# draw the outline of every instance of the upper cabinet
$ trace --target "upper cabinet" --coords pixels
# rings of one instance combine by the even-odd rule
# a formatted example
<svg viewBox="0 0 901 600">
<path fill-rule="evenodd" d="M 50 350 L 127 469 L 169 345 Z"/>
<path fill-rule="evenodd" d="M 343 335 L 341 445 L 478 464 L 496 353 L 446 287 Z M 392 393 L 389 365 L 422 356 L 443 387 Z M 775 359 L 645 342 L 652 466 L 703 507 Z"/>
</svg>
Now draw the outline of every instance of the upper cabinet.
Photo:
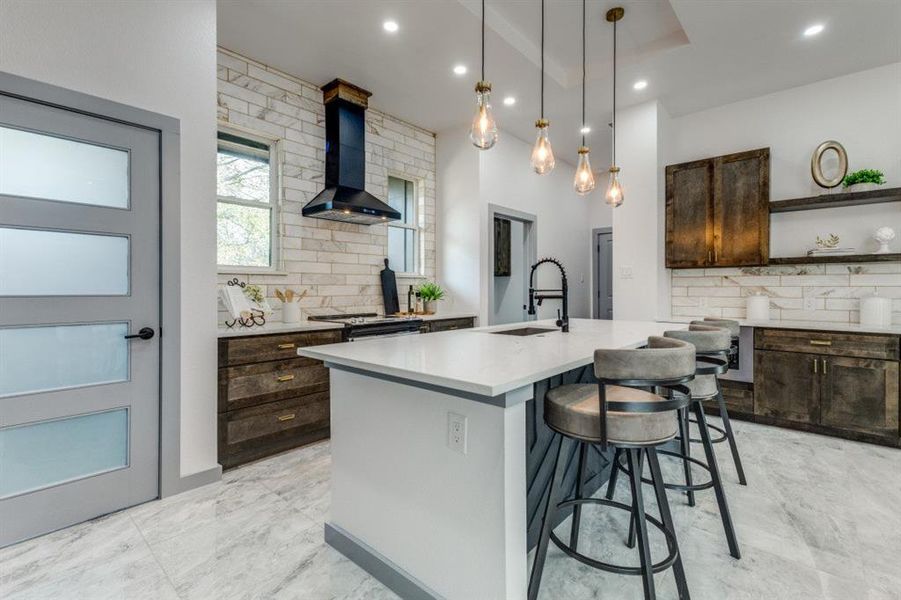
<svg viewBox="0 0 901 600">
<path fill-rule="evenodd" d="M 755 150 L 673 165 L 666 166 L 666 266 L 670 268 L 758 266 L 767 264 L 769 253 L 769 148 Z"/>
</svg>

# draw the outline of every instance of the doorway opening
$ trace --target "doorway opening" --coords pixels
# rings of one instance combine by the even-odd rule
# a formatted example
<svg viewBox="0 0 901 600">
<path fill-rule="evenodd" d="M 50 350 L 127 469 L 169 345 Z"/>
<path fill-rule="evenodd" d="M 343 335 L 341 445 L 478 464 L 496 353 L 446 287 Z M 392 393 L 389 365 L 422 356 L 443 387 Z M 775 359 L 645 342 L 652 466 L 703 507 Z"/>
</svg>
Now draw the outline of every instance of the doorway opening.
<svg viewBox="0 0 901 600">
<path fill-rule="evenodd" d="M 613 319 L 613 300 L 612 253 L 613 232 L 611 227 L 593 229 L 592 234 L 593 289 L 592 316 L 596 319 Z"/>
<path fill-rule="evenodd" d="M 525 308 L 527 302 L 529 270 L 537 259 L 537 216 L 497 205 L 489 205 L 489 235 L 488 272 L 489 276 L 488 295 L 488 321 L 490 325 L 522 322 L 530 319 Z"/>
</svg>

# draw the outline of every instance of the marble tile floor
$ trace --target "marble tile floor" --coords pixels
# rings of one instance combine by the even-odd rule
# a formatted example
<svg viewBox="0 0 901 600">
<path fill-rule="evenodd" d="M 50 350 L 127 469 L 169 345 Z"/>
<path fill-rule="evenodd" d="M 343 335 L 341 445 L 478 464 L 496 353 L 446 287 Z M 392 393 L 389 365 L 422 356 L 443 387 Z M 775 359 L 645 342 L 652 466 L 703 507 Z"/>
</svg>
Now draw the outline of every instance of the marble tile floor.
<svg viewBox="0 0 901 600">
<path fill-rule="evenodd" d="M 117 513 L 0 551 L 0 598 L 6 600 L 205 599 L 388 599 L 397 597 L 322 541 L 322 525 L 329 509 L 329 443 L 320 443 L 226 472 L 221 483 Z M 901 600 L 901 451 L 741 422 L 735 424 L 750 486 L 739 486 L 725 445 L 716 447 L 744 557 L 739 561 L 729 557 L 712 491 L 698 493 L 698 505 L 692 509 L 674 492 L 669 495 L 693 599 L 844 600 Z M 572 560 L 552 546 L 540 595 L 544 600 L 611 599 L 641 599 L 639 578 L 600 572 Z M 625 563 L 637 563 L 637 555 L 623 546 L 628 515 L 591 506 L 584 511 L 581 550 L 593 556 Z M 677 598 L 670 571 L 656 576 L 658 599 Z M 663 557 L 663 537 L 652 532 L 655 558 Z M 677 478 L 676 462 L 663 458 L 665 473 Z M 617 498 L 628 502 L 627 483 L 620 479 Z M 650 487 L 645 487 L 649 513 L 656 514 Z M 566 540 L 569 522 L 563 522 L 558 533 Z"/>
</svg>

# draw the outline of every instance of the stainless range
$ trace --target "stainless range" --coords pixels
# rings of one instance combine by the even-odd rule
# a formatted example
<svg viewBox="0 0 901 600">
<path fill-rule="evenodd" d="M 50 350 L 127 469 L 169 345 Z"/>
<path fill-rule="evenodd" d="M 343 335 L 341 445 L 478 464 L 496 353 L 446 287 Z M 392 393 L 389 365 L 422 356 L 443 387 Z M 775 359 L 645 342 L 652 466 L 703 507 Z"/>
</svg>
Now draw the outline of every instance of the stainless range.
<svg viewBox="0 0 901 600">
<path fill-rule="evenodd" d="M 419 334 L 423 322 L 421 318 L 412 316 L 392 316 L 378 315 L 374 313 L 367 313 L 363 314 L 340 314 L 320 316 L 310 316 L 308 320 L 342 324 L 345 328 L 347 339 L 351 341 L 373 337 L 382 337 Z"/>
</svg>

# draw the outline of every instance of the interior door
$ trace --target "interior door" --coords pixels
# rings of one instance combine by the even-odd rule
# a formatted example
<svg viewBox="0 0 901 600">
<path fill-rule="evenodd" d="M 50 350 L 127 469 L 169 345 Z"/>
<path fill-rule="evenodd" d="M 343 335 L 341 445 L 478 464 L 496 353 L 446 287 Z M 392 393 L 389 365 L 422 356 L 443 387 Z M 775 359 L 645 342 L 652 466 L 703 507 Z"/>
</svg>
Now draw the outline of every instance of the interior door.
<svg viewBox="0 0 901 600">
<path fill-rule="evenodd" d="M 159 473 L 159 331 L 160 140 L 158 132 L 9 96 L 0 93 L 0 547 L 158 497 Z"/>
<path fill-rule="evenodd" d="M 818 423 L 819 403 L 821 384 L 821 356 L 812 354 L 774 351 L 768 350 L 756 350 L 754 357 L 754 374 L 755 414 L 804 423 Z"/>
<path fill-rule="evenodd" d="M 769 148 L 755 150 L 717 157 L 714 161 L 713 249 L 713 262 L 718 266 L 755 266 L 765 264 L 769 261 Z"/>
<path fill-rule="evenodd" d="M 612 232 L 600 232 L 596 234 L 595 246 L 597 254 L 596 259 L 596 265 L 597 271 L 595 275 L 597 283 L 597 297 L 595 318 L 609 320 L 613 318 L 613 306 L 612 243 L 613 239 Z"/>
<path fill-rule="evenodd" d="M 713 263 L 712 249 L 713 235 L 712 219 L 714 186 L 713 181 L 713 160 L 707 159 L 666 166 L 666 229 L 665 252 L 666 268 L 702 267 Z"/>
</svg>

